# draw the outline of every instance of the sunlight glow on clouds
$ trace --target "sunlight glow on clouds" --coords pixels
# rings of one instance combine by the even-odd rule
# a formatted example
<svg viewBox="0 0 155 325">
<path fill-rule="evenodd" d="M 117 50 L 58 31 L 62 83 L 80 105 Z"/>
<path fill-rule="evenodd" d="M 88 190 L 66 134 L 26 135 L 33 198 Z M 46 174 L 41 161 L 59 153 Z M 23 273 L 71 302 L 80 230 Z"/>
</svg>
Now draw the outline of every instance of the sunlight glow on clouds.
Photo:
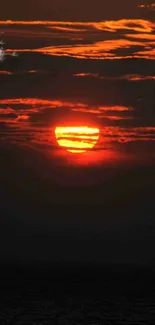
<svg viewBox="0 0 155 325">
<path fill-rule="evenodd" d="M 98 30 L 103 30 L 114 31 L 122 29 L 132 30 L 138 32 L 152 32 L 155 27 L 155 23 L 151 22 L 147 20 L 139 19 L 119 19 L 121 20 L 114 21 L 94 22 L 71 22 L 51 21 L 11 21 L 13 20 L 0 21 L 0 25 L 25 25 L 23 26 L 29 25 L 31 26 L 36 25 L 47 26 L 45 27 L 51 26 L 58 27 L 65 26 L 63 27 L 68 26 L 67 28 L 71 28 L 71 31 L 73 31 L 72 28 L 73 25 L 76 30 L 75 26 L 80 26 L 87 30 L 88 28 L 92 28 Z"/>
<path fill-rule="evenodd" d="M 143 8 L 146 9 L 144 8 L 151 9 L 155 10 L 155 3 L 151 3 L 153 4 L 142 4 L 137 7 L 142 8 Z"/>
<path fill-rule="evenodd" d="M 35 26 L 39 29 L 35 31 L 36 34 L 35 39 L 37 39 L 37 35 L 48 40 L 49 45 L 49 40 L 56 39 L 65 39 L 65 43 L 54 45 L 38 47 L 40 48 L 35 47 L 35 40 L 34 43 L 34 48 L 25 48 L 8 49 L 7 53 L 15 51 L 23 53 L 24 52 L 30 52 L 41 53 L 45 55 L 63 56 L 86 59 L 106 59 L 111 60 L 127 58 L 143 58 L 153 60 L 155 59 L 154 47 L 155 33 L 155 25 L 152 21 L 141 19 L 122 19 L 114 21 L 88 22 L 74 22 L 52 21 L 13 21 L 9 20 L 5 21 L 0 21 L 0 26 L 12 26 L 12 29 L 22 26 L 26 28 Z M 31 37 L 31 32 L 34 37 L 34 30 L 30 30 L 26 32 L 29 33 L 29 37 Z M 75 41 L 75 44 L 70 44 L 70 40 Z M 23 29 L 23 37 L 27 36 Z M 117 52 L 119 49 L 119 56 Z"/>
<path fill-rule="evenodd" d="M 147 76 L 145 75 L 131 74 L 119 76 L 103 76 L 98 73 L 75 73 L 74 76 L 77 77 L 87 77 L 91 78 L 90 77 L 99 79 L 104 80 L 121 80 L 136 81 L 151 80 L 155 80 L 155 76 L 153 75 Z"/>
<path fill-rule="evenodd" d="M 8 50 L 8 52 L 14 52 L 12 51 L 21 52 L 30 52 L 41 53 L 45 55 L 66 56 L 75 57 L 73 58 L 92 59 L 110 59 L 115 60 L 113 59 L 133 58 L 138 58 L 155 59 L 155 54 L 154 49 L 140 51 L 136 51 L 138 52 L 134 54 L 116 56 L 113 52 L 114 51 L 118 49 L 129 49 L 134 46 L 136 47 L 139 46 L 146 48 L 147 46 L 152 45 L 151 43 L 147 42 L 144 44 L 144 42 L 132 41 L 123 39 L 119 39 L 117 40 L 109 40 L 97 42 L 94 44 L 79 44 L 74 46 L 70 45 L 65 46 L 59 45 L 61 46 L 52 46 L 36 49 L 22 49 L 20 50 L 16 49 L 12 50 Z"/>
<path fill-rule="evenodd" d="M 115 106 L 93 105 L 75 101 L 55 100 L 47 100 L 40 98 L 8 98 L 0 99 L 0 122 L 1 126 L 0 133 L 0 138 L 13 143 L 28 145 L 32 145 L 41 150 L 49 149 L 50 153 L 55 147 L 54 126 L 51 121 L 49 124 L 50 115 L 52 119 L 53 114 L 56 114 L 58 108 L 63 108 L 63 115 L 66 111 L 71 112 L 86 113 L 90 114 L 101 121 L 99 129 L 100 129 L 100 140 L 96 149 L 97 150 L 102 150 L 114 145 L 119 144 L 127 143 L 155 141 L 155 127 L 147 126 L 142 126 L 136 127 L 129 124 L 126 128 L 124 125 L 124 121 L 131 122 L 132 124 L 133 117 L 132 113 L 135 109 L 133 107 L 129 107 L 116 105 Z M 67 146 L 70 145 L 67 141 Z"/>
</svg>

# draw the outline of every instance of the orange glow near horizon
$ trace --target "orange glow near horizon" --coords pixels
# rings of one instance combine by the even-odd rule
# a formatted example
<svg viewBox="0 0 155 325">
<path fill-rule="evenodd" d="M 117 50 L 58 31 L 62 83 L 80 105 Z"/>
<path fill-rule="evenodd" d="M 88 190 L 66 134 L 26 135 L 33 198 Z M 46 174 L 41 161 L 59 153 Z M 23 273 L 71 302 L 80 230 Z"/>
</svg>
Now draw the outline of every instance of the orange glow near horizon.
<svg viewBox="0 0 155 325">
<path fill-rule="evenodd" d="M 100 129 L 86 126 L 66 126 L 68 127 L 62 126 L 60 126 L 55 128 L 55 135 L 57 142 L 59 146 L 65 148 L 68 152 L 77 153 L 82 153 L 94 148 L 99 139 L 99 130 Z"/>
</svg>

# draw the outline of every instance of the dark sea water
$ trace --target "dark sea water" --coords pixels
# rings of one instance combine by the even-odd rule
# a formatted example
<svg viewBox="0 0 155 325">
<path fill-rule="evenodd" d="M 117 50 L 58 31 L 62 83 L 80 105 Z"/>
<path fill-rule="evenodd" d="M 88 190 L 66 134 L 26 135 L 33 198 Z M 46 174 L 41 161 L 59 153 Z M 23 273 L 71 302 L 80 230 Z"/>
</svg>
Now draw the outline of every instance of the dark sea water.
<svg viewBox="0 0 155 325">
<path fill-rule="evenodd" d="M 61 265 L 41 269 L 38 267 L 10 269 L 12 274 L 9 278 L 9 273 L 7 270 L 8 278 L 8 282 L 1 283 L 1 299 L 0 316 L 1 324 L 84 324 L 154 324 L 155 318 L 155 293 L 154 272 L 153 268 L 137 267 L 114 265 L 94 267 L 81 265 L 82 266 L 59 266 Z"/>
</svg>

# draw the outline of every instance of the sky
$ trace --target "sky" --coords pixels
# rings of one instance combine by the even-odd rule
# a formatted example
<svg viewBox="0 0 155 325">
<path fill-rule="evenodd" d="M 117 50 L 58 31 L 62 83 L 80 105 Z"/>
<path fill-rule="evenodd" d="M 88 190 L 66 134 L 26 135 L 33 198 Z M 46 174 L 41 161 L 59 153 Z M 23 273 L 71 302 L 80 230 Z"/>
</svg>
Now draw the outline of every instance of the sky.
<svg viewBox="0 0 155 325">
<path fill-rule="evenodd" d="M 62 0 L 52 0 L 54 1 L 45 0 L 44 3 L 40 0 L 29 0 L 22 4 L 20 0 L 15 0 L 13 3 L 8 0 L 6 0 L 3 5 L 1 12 L 1 19 L 34 20 L 50 20 L 73 21 L 91 21 L 112 20 L 116 20 L 121 18 L 125 18 L 132 19 L 145 17 L 149 15 L 152 11 L 152 7 L 153 1 L 147 0 L 142 1 L 138 0 L 124 0 L 126 1 L 120 0 L 115 1 L 113 0 L 106 1 L 98 0 L 92 0 L 91 2 L 88 0 L 83 1 L 81 0 L 77 1 L 67 0 L 65 2 Z M 146 10 L 146 8 L 140 8 L 139 5 L 152 6 Z"/>
<path fill-rule="evenodd" d="M 51 261 L 87 261 L 102 262 L 121 261 L 148 262 L 154 258 L 154 208 L 153 199 L 154 195 L 155 141 L 155 7 L 154 1 L 125 0 L 65 1 L 35 0 L 22 3 L 18 0 L 12 2 L 5 0 L 0 13 L 0 33 L 4 33 L 3 37 L 6 54 L 5 60 L 0 63 L 0 148 L 1 152 L 0 189 L 2 208 L 2 217 L 0 223 L 0 258 L 5 260 L 13 259 Z M 55 127 L 70 121 L 91 122 L 99 128 L 100 132 L 99 140 L 94 150 L 81 154 L 73 154 L 60 149 L 57 144 L 54 133 Z M 17 52 L 18 57 L 11 57 L 12 52 Z"/>
</svg>

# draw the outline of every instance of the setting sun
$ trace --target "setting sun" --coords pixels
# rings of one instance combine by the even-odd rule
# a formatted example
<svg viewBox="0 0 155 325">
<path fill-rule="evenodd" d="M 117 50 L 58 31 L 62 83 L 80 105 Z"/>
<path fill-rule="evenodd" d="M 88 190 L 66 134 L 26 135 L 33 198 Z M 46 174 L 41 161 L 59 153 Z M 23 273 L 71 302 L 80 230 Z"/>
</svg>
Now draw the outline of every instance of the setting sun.
<svg viewBox="0 0 155 325">
<path fill-rule="evenodd" d="M 63 127 L 60 126 L 55 128 L 55 134 L 57 142 L 59 146 L 65 148 L 68 152 L 77 153 L 82 153 L 93 148 L 96 144 L 99 138 L 99 130 L 100 129 L 86 126 L 79 126 L 81 127 L 75 126 L 70 127 L 72 126 L 67 127 L 63 126 Z"/>
</svg>

